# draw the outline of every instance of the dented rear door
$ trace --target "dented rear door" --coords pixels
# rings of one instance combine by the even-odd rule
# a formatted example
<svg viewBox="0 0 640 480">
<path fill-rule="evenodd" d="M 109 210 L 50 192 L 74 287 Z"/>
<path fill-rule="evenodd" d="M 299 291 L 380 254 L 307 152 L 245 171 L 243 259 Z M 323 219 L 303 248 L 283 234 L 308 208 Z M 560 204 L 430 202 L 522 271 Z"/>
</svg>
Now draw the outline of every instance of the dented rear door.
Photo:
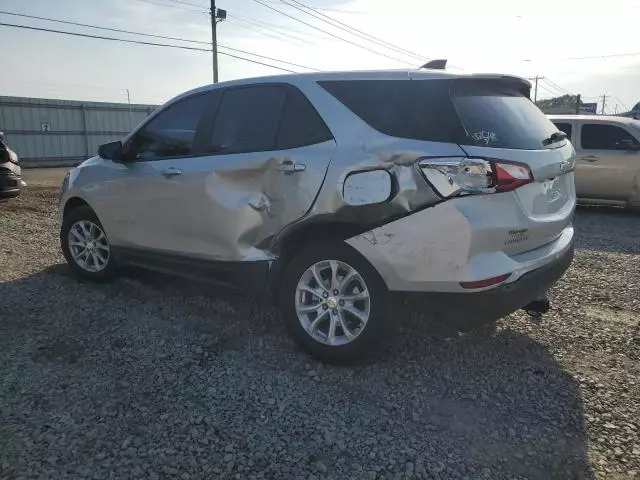
<svg viewBox="0 0 640 480">
<path fill-rule="evenodd" d="M 250 261 L 270 259 L 271 255 L 269 249 L 270 241 L 283 227 L 305 215 L 311 207 L 321 187 L 336 146 L 329 130 L 303 94 L 293 86 L 280 84 L 259 84 L 224 89 L 208 142 L 211 155 L 191 159 L 180 167 L 181 171 L 177 185 L 180 190 L 175 212 L 169 218 L 173 239 L 170 249 L 188 255 L 223 261 Z"/>
</svg>

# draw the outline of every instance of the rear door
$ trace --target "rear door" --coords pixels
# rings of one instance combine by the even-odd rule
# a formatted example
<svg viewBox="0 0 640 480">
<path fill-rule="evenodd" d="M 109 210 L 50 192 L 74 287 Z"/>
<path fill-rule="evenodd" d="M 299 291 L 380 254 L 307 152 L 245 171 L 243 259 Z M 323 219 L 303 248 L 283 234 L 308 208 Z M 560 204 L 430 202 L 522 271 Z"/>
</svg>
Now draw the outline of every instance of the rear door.
<svg viewBox="0 0 640 480">
<path fill-rule="evenodd" d="M 211 122 L 203 148 L 208 154 L 191 160 L 182 167 L 177 188 L 179 192 L 181 214 L 167 218 L 178 241 L 176 247 L 184 254 L 223 261 L 263 260 L 270 257 L 266 247 L 270 238 L 282 228 L 305 214 L 311 207 L 324 179 L 330 161 L 335 150 L 335 143 L 330 132 L 311 104 L 297 88 L 283 84 L 256 84 L 221 89 L 219 105 L 210 117 Z"/>
<path fill-rule="evenodd" d="M 629 128 L 620 123 L 599 121 L 595 122 L 583 121 L 580 126 L 579 141 L 580 148 L 576 168 L 576 183 L 578 196 L 584 198 L 625 201 L 632 195 L 632 191 L 640 166 L 640 153 L 634 149 L 640 147 L 640 142 Z"/>
</svg>

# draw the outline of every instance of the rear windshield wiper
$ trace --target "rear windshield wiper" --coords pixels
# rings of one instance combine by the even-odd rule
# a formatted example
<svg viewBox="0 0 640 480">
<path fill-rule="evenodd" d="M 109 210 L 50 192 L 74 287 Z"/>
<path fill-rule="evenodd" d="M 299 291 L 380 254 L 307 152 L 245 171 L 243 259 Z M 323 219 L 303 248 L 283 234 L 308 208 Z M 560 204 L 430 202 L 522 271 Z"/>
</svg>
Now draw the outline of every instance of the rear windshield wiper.
<svg viewBox="0 0 640 480">
<path fill-rule="evenodd" d="M 558 142 L 567 138 L 567 134 L 564 132 L 560 131 L 556 131 L 547 138 L 542 141 L 543 146 L 547 146 L 553 143 Z"/>
</svg>

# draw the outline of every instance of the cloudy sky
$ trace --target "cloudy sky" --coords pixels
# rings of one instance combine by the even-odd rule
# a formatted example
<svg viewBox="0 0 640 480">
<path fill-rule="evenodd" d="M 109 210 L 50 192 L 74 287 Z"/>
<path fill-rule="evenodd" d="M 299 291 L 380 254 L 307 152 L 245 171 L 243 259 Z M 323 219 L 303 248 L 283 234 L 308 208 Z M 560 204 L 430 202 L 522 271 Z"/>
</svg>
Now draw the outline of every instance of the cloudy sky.
<svg viewBox="0 0 640 480">
<path fill-rule="evenodd" d="M 227 10 L 228 18 L 217 26 L 220 51 L 297 71 L 306 71 L 302 66 L 320 70 L 414 68 L 420 66 L 422 59 L 447 58 L 451 66 L 466 72 L 495 72 L 546 77 L 540 83 L 538 98 L 557 96 L 564 92 L 581 93 L 587 102 L 607 94 L 607 112 L 622 111 L 640 101 L 640 43 L 638 35 L 640 0 L 611 0 L 604 2 L 541 0 L 526 2 L 511 0 L 449 0 L 438 3 L 418 0 L 217 0 L 217 6 Z M 1 58 L 0 95 L 115 101 L 126 101 L 128 88 L 133 103 L 160 103 L 180 92 L 212 81 L 212 55 L 207 52 L 131 44 L 0 26 Z M 1 0 L 0 23 L 20 25 L 207 49 L 211 34 L 206 0 Z M 220 54 L 220 80 L 281 73 L 276 69 Z M 10 15 L 5 12 L 25 14 L 130 31 L 193 40 L 185 42 L 127 34 Z M 370 41 L 328 24 L 330 17 L 379 39 Z M 290 63 L 285 64 L 243 52 L 250 52 Z M 380 45 L 385 42 L 393 44 L 392 49 Z M 309 15 L 303 6 L 314 7 Z"/>
</svg>

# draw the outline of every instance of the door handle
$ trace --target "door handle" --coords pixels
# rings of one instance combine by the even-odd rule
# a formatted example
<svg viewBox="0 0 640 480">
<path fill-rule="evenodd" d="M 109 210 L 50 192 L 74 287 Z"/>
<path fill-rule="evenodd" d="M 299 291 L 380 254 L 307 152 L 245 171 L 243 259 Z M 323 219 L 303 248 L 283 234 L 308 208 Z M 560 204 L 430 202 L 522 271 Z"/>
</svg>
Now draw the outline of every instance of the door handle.
<svg viewBox="0 0 640 480">
<path fill-rule="evenodd" d="M 587 155 L 589 156 L 585 156 L 581 157 L 581 160 L 589 162 L 594 162 L 600 159 L 598 158 L 600 157 L 593 155 Z"/>
<path fill-rule="evenodd" d="M 170 167 L 160 172 L 161 175 L 167 178 L 173 178 L 171 177 L 182 175 L 183 171 L 174 167 Z"/>
<path fill-rule="evenodd" d="M 284 160 L 278 165 L 278 170 L 284 173 L 288 173 L 301 172 L 306 170 L 306 165 L 296 163 L 290 160 Z"/>
</svg>

